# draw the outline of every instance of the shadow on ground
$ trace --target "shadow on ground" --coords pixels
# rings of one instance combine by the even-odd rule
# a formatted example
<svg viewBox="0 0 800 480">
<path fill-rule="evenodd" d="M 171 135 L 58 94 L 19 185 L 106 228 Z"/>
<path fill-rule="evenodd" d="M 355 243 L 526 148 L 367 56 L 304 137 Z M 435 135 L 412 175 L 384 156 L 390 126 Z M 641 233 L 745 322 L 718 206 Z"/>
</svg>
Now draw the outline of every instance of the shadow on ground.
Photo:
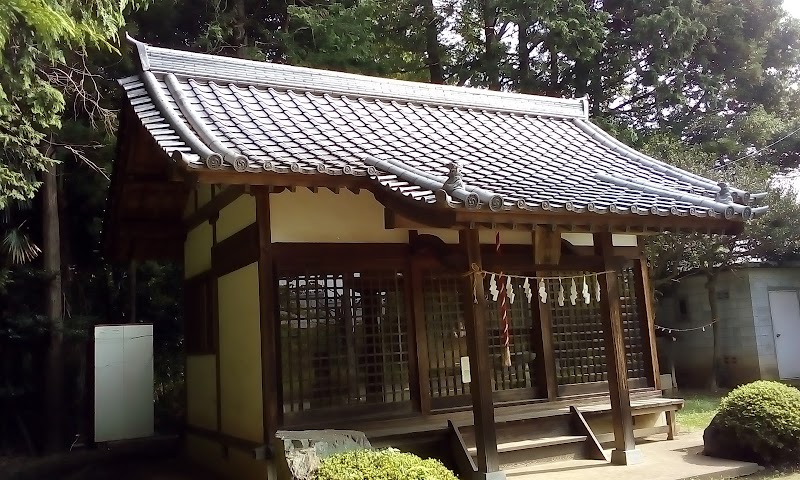
<svg viewBox="0 0 800 480">
<path fill-rule="evenodd" d="M 179 440 L 173 437 L 126 442 L 108 445 L 95 449 L 78 451 L 43 457 L 29 458 L 15 458 L 4 462 L 4 467 L 0 473 L 0 480 L 187 480 L 219 480 L 219 478 L 192 465 L 181 458 L 179 448 Z"/>
</svg>

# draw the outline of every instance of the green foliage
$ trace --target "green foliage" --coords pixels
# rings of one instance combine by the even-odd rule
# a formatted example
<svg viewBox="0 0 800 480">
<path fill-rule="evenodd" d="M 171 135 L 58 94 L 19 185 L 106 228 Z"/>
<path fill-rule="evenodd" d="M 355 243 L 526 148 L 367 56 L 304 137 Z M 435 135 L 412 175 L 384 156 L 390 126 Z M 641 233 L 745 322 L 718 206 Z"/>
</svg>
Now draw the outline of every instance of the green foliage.
<svg viewBox="0 0 800 480">
<path fill-rule="evenodd" d="M 750 160 L 733 163 L 720 169 L 715 155 L 704 151 L 702 146 L 691 145 L 670 135 L 649 135 L 638 144 L 640 149 L 671 164 L 709 178 L 714 178 L 750 192 L 767 192 L 767 196 L 760 204 L 771 206 L 767 213 L 745 224 L 742 233 L 727 235 L 709 235 L 701 233 L 675 233 L 646 237 L 646 248 L 656 289 L 668 286 L 683 272 L 696 271 L 713 275 L 721 271 L 732 269 L 750 261 L 776 261 L 794 258 L 800 255 L 800 206 L 797 201 L 798 194 L 795 190 L 776 184 L 773 179 L 778 170 L 776 166 L 766 165 Z"/>
<path fill-rule="evenodd" d="M 433 459 L 422 459 L 410 453 L 403 453 L 393 449 L 383 450 L 356 450 L 332 455 L 322 461 L 317 474 L 317 480 L 361 480 L 365 479 L 376 480 L 457 480 L 457 477 L 437 460 Z"/>
<path fill-rule="evenodd" d="M 765 381 L 757 381 L 737 388 L 720 401 L 719 422 L 722 428 L 727 429 L 728 433 L 736 437 L 736 441 L 752 450 L 763 463 L 769 464 L 778 462 L 795 461 L 800 457 L 800 390 L 777 382 Z"/>
<path fill-rule="evenodd" d="M 376 0 L 336 1 L 302 6 L 292 5 L 288 7 L 289 23 L 288 33 L 282 36 L 287 58 L 293 64 L 358 73 L 401 78 L 412 80 L 425 80 L 425 66 L 421 51 L 413 46 L 419 39 L 419 25 L 413 22 L 413 3 L 405 0 L 389 4 Z"/>
<path fill-rule="evenodd" d="M 100 0 L 83 1 L 69 0 L 5 0 L 0 7 L 0 149 L 0 209 L 5 209 L 9 203 L 31 199 L 40 185 L 36 178 L 37 173 L 49 169 L 52 164 L 46 139 L 61 126 L 65 103 L 62 81 L 69 76 L 68 56 L 93 48 L 115 50 L 118 32 L 124 22 L 123 12 L 130 5 L 130 1 Z"/>
</svg>

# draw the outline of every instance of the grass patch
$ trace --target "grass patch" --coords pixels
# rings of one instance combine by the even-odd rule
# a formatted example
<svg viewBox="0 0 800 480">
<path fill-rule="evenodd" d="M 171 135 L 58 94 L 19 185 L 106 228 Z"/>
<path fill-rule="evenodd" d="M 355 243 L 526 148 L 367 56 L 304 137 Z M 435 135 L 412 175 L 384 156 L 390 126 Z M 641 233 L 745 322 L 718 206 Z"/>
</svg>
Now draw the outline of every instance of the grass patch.
<svg viewBox="0 0 800 480">
<path fill-rule="evenodd" d="M 708 426 L 718 410 L 721 399 L 725 393 L 697 392 L 695 393 L 686 393 L 679 395 L 685 400 L 685 404 L 683 408 L 677 412 L 677 422 L 680 432 L 691 432 L 703 430 Z"/>
<path fill-rule="evenodd" d="M 800 473 L 798 470 L 788 471 L 777 471 L 768 469 L 764 471 L 745 477 L 746 479 L 759 480 L 800 480 Z"/>
</svg>

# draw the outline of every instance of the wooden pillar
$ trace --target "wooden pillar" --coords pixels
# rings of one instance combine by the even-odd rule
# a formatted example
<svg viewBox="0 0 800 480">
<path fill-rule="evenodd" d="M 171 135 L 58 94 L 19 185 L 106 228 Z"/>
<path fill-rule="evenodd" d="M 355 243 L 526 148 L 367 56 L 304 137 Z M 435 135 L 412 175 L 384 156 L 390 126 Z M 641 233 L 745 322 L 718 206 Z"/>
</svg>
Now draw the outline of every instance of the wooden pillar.
<svg viewBox="0 0 800 480">
<path fill-rule="evenodd" d="M 411 293 L 411 300 L 413 315 L 413 326 L 410 330 L 410 337 L 413 344 L 408 347 L 415 353 L 415 361 L 411 371 L 415 373 L 416 383 L 416 389 L 418 393 L 418 407 L 421 413 L 429 415 L 431 408 L 430 363 L 428 349 L 427 327 L 424 308 L 423 271 L 419 263 L 412 259 L 410 267 Z"/>
<path fill-rule="evenodd" d="M 617 273 L 598 275 L 601 294 L 601 314 L 608 372 L 608 380 L 614 432 L 614 449 L 612 453 L 612 463 L 623 465 L 637 464 L 642 461 L 641 452 L 636 449 L 633 431 L 633 425 L 628 382 L 625 346 L 620 304 L 620 296 Z M 613 258 L 612 233 L 599 233 L 594 235 L 594 243 L 595 253 L 603 258 L 603 271 L 618 271 L 620 266 Z"/>
<path fill-rule="evenodd" d="M 553 346 L 552 323 L 551 312 L 549 303 L 539 302 L 537 293 L 537 307 L 534 312 L 538 322 L 540 338 L 533 340 L 537 342 L 537 353 L 542 356 L 536 363 L 538 367 L 537 372 L 537 380 L 539 387 L 544 389 L 548 401 L 556 401 L 558 394 L 558 387 Z M 549 230 L 547 226 L 537 226 L 532 235 L 533 260 L 536 264 L 551 262 L 555 266 L 559 263 L 560 259 L 561 240 L 560 233 Z M 535 271 L 535 276 L 544 276 L 549 272 L 543 271 Z M 538 284 L 531 287 L 538 293 Z"/>
<path fill-rule="evenodd" d="M 477 479 L 505 479 L 505 474 L 499 471 L 499 464 L 491 382 L 491 363 L 489 353 L 489 345 L 486 333 L 487 329 L 486 316 L 487 306 L 482 282 L 473 282 L 473 276 L 465 277 L 462 298 L 471 377 L 470 389 L 471 393 L 477 454 Z M 473 264 L 482 269 L 479 237 L 477 229 L 460 230 L 459 237 L 462 248 L 466 251 L 468 260 L 467 267 L 472 269 Z"/>
<path fill-rule="evenodd" d="M 541 303 L 536 295 L 535 301 L 538 304 L 537 313 L 538 324 L 540 328 L 540 338 L 536 340 L 540 342 L 538 350 L 541 352 L 542 358 L 536 363 L 542 367 L 537 371 L 540 385 L 544 387 L 546 395 L 549 401 L 555 401 L 558 396 L 558 385 L 555 361 L 555 355 L 553 347 L 552 318 L 549 303 Z M 537 270 L 536 277 L 545 273 Z M 538 285 L 534 288 L 538 291 Z"/>
<path fill-rule="evenodd" d="M 652 296 L 653 292 L 650 285 L 649 272 L 646 257 L 643 255 L 638 259 L 634 261 L 634 269 L 635 293 L 637 300 L 637 307 L 640 324 L 644 342 L 644 360 L 650 375 L 652 375 L 649 384 L 658 390 L 661 390 L 660 379 L 660 371 L 657 350 L 655 330 L 655 325 L 654 304 Z"/>
<path fill-rule="evenodd" d="M 277 323 L 277 291 L 275 281 L 273 251 L 271 239 L 270 204 L 269 190 L 260 188 L 253 192 L 256 204 L 256 220 L 258 231 L 258 269 L 260 304 L 260 321 L 263 421 L 264 441 L 267 445 L 271 445 L 280 420 L 279 397 L 280 386 L 279 379 L 280 357 L 278 351 L 279 346 L 278 337 L 279 327 Z"/>
</svg>

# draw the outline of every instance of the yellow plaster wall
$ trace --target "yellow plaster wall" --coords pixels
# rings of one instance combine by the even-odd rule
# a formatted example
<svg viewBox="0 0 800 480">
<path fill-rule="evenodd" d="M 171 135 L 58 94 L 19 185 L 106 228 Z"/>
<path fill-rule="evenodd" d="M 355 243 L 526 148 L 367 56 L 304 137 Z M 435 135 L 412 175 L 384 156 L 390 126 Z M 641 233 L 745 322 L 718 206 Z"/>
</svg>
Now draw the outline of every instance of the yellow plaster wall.
<svg viewBox="0 0 800 480">
<path fill-rule="evenodd" d="M 255 222 L 256 218 L 255 205 L 255 201 L 253 196 L 248 194 L 243 194 L 219 212 L 219 217 L 216 224 L 217 228 L 217 241 L 220 242 L 246 227 Z"/>
<path fill-rule="evenodd" d="M 198 208 L 201 207 L 207 203 L 212 199 L 212 189 L 211 185 L 207 184 L 197 184 L 195 191 L 197 196 L 197 204 Z"/>
<path fill-rule="evenodd" d="M 408 237 L 407 231 L 398 229 L 390 230 L 385 229 L 384 216 L 384 207 L 375 199 L 371 193 L 363 190 L 356 194 L 348 190 L 342 190 L 337 194 L 322 188 L 316 194 L 305 188 L 299 188 L 294 192 L 287 191 L 270 195 L 270 210 L 273 242 L 352 243 L 407 243 Z"/>
<path fill-rule="evenodd" d="M 235 437 L 255 441 L 262 441 L 263 431 L 263 408 L 262 401 L 259 296 L 257 262 L 218 278 L 219 332 L 219 339 L 222 421 L 222 431 Z"/>
<path fill-rule="evenodd" d="M 406 243 L 408 239 L 408 229 L 385 229 L 384 208 L 371 193 L 363 190 L 356 194 L 344 189 L 338 194 L 322 188 L 316 194 L 305 188 L 299 188 L 294 192 L 287 191 L 270 195 L 272 234 L 272 242 L 389 243 Z M 530 230 L 501 230 L 501 244 L 530 245 L 533 239 Z M 459 240 L 458 230 L 429 228 L 419 229 L 417 233 L 435 235 L 448 244 L 457 244 Z M 563 233 L 562 238 L 577 246 L 593 246 L 593 234 L 579 233 Z M 637 239 L 635 235 L 613 234 L 613 241 L 615 246 L 636 246 Z M 483 230 L 479 232 L 481 244 L 494 244 L 497 231 Z M 245 226 L 255 220 L 253 216 L 250 220 Z"/>
<path fill-rule="evenodd" d="M 192 190 L 189 194 L 185 207 L 184 212 L 184 218 L 188 217 L 191 214 L 195 212 L 195 202 L 196 190 Z"/>
<path fill-rule="evenodd" d="M 187 392 L 187 420 L 190 425 L 216 431 L 217 426 L 216 415 L 217 404 L 216 391 L 216 364 L 214 355 L 188 355 L 186 361 L 186 372 L 185 376 Z"/>
<path fill-rule="evenodd" d="M 184 255 L 184 277 L 189 278 L 205 271 L 210 270 L 211 266 L 211 250 L 213 239 L 212 227 L 209 223 L 205 222 L 188 232 L 185 242 Z"/>
</svg>

